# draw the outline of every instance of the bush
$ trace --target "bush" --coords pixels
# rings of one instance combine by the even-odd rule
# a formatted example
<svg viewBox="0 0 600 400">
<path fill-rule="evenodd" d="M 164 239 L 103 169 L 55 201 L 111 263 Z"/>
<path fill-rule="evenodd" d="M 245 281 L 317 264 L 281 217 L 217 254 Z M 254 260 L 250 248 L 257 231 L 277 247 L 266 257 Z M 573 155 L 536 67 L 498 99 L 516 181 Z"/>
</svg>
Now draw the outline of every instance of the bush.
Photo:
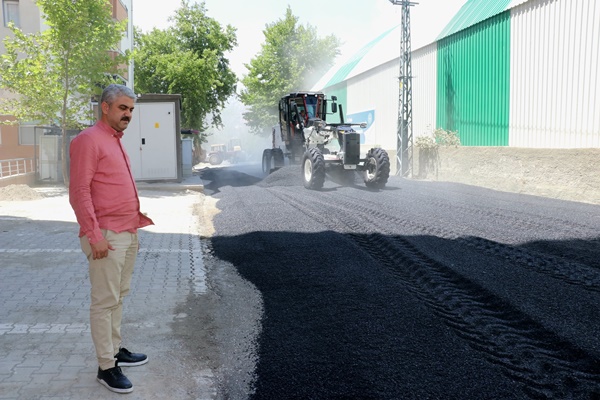
<svg viewBox="0 0 600 400">
<path fill-rule="evenodd" d="M 433 135 L 437 144 L 442 147 L 448 147 L 452 146 L 456 147 L 460 146 L 460 138 L 457 131 L 450 131 L 439 128 L 433 132 Z"/>
<path fill-rule="evenodd" d="M 432 149 L 437 147 L 437 145 L 433 137 L 429 136 L 420 136 L 415 139 L 415 146 L 422 149 Z"/>
<path fill-rule="evenodd" d="M 457 131 L 451 131 L 445 130 L 441 128 L 437 128 L 437 129 L 424 136 L 420 136 L 415 139 L 415 147 L 422 149 L 434 149 L 440 147 L 460 146 L 460 138 Z"/>
</svg>

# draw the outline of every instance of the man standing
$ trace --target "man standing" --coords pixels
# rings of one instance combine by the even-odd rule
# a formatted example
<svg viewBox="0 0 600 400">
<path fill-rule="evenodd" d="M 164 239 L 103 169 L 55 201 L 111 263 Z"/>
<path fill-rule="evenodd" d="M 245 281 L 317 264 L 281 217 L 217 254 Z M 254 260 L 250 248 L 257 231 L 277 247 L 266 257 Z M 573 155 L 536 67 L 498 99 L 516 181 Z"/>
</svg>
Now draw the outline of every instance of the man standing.
<svg viewBox="0 0 600 400">
<path fill-rule="evenodd" d="M 90 327 L 99 365 L 97 380 L 111 391 L 119 393 L 133 392 L 133 385 L 121 371 L 120 366 L 132 366 L 145 364 L 148 360 L 147 355 L 130 352 L 121 346 L 121 326 L 123 298 L 128 294 L 138 249 L 137 229 L 154 223 L 141 213 L 137 189 L 131 173 L 129 159 L 121 144 L 121 138 L 131 119 L 136 97 L 131 89 L 123 85 L 111 84 L 103 91 L 100 103 L 102 114 L 100 120 L 93 126 L 84 130 L 74 138 L 70 146 L 70 176 L 69 199 L 80 227 L 79 237 L 82 249 L 89 261 L 89 275 L 91 286 Z"/>
</svg>

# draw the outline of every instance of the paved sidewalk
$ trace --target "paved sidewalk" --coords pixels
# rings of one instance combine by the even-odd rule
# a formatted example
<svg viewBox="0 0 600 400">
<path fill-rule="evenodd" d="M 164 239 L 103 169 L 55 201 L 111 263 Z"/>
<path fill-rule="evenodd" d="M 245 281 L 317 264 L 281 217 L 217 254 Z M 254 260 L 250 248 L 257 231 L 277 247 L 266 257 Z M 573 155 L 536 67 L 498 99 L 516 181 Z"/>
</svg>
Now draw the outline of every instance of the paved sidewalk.
<svg viewBox="0 0 600 400">
<path fill-rule="evenodd" d="M 36 189 L 45 193 L 44 199 L 25 201 L 0 201 L 0 351 L 0 399 L 122 399 L 123 395 L 111 393 L 95 380 L 97 365 L 89 327 L 89 282 L 87 274 L 87 262 L 79 247 L 78 228 L 64 188 Z M 210 368 L 190 356 L 184 340 L 189 333 L 177 331 L 180 321 L 189 316 L 181 310 L 187 296 L 206 292 L 205 276 L 197 216 L 192 214 L 192 206 L 199 203 L 202 195 L 198 192 L 202 187 L 198 177 L 193 177 L 195 186 L 188 187 L 189 182 L 178 184 L 139 184 L 141 207 L 157 225 L 140 230 L 141 246 L 129 296 L 125 299 L 123 325 L 124 346 L 133 351 L 148 353 L 150 361 L 147 365 L 123 369 L 134 385 L 134 392 L 127 395 L 127 399 L 213 399 L 216 395 L 214 377 Z"/>
</svg>

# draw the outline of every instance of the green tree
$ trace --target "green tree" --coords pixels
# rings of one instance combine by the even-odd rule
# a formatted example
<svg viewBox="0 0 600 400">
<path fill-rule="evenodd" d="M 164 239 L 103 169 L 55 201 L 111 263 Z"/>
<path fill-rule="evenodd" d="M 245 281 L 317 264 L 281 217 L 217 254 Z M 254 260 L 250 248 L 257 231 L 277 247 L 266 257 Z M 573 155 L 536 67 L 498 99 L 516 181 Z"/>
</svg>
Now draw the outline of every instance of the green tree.
<svg viewBox="0 0 600 400">
<path fill-rule="evenodd" d="M 68 129 L 80 129 L 85 121 L 92 119 L 90 101 L 92 96 L 99 93 L 100 88 L 113 81 L 112 75 L 120 72 L 118 66 L 127 62 L 128 55 L 116 52 L 125 28 L 124 22 L 113 21 L 109 0 L 89 0 L 83 1 L 61 0 L 36 0 L 49 28 L 40 33 L 26 34 L 11 24 L 12 36 L 4 39 L 6 53 L 2 55 L 0 65 L 0 87 L 16 96 L 8 96 L 0 101 L 0 113 L 14 116 L 18 122 L 34 121 L 39 124 L 59 126 L 62 132 L 62 170 L 65 184 L 68 185 L 67 157 L 69 141 L 67 135 Z"/>
<path fill-rule="evenodd" d="M 284 18 L 267 25 L 263 32 L 265 40 L 258 55 L 245 65 L 249 72 L 241 81 L 244 86 L 240 94 L 241 102 L 248 107 L 248 111 L 244 113 L 244 118 L 254 133 L 270 133 L 270 128 L 277 120 L 277 107 L 280 97 L 290 92 L 300 90 L 308 90 L 333 65 L 335 58 L 339 53 L 340 41 L 334 34 L 321 38 L 317 37 L 317 29 L 308 24 L 306 26 L 298 24 L 299 18 L 293 15 L 291 7 L 288 7 Z"/>
<path fill-rule="evenodd" d="M 136 28 L 134 57 L 135 87 L 136 93 L 182 94 L 182 128 L 204 131 L 210 126 L 222 126 L 221 112 L 228 98 L 235 93 L 237 78 L 230 68 L 228 59 L 223 55 L 237 45 L 235 29 L 229 25 L 224 28 L 215 20 L 207 16 L 204 2 L 190 5 L 188 1 L 184 0 L 174 16 L 170 18 L 174 26 L 164 30 L 153 29 L 150 33 L 141 33 Z"/>
</svg>

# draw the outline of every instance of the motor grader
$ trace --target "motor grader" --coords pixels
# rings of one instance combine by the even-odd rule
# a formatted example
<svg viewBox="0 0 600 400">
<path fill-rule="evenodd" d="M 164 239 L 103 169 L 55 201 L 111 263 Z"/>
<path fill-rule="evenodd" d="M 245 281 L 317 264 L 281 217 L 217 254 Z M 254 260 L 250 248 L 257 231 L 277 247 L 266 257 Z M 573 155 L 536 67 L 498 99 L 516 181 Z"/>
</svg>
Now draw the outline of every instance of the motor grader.
<svg viewBox="0 0 600 400">
<path fill-rule="evenodd" d="M 279 103 L 279 124 L 272 128 L 272 147 L 263 151 L 262 160 L 262 168 L 264 173 L 268 174 L 286 165 L 300 164 L 304 186 L 309 189 L 318 190 L 323 187 L 326 175 L 335 171 L 337 175 L 341 174 L 346 177 L 345 182 L 353 182 L 356 172 L 362 173 L 364 182 L 368 188 L 384 188 L 388 180 L 390 171 L 389 156 L 384 149 L 374 147 L 368 150 L 365 157 L 361 157 L 360 134 L 354 130 L 354 127 L 366 128 L 366 123 L 345 123 L 342 106 L 336 103 L 337 99 L 334 95 L 329 99 L 321 92 L 295 92 L 282 97 Z M 338 114 L 340 122 L 332 123 L 327 121 L 327 115 Z M 328 104 L 332 112 L 328 114 Z"/>
</svg>

